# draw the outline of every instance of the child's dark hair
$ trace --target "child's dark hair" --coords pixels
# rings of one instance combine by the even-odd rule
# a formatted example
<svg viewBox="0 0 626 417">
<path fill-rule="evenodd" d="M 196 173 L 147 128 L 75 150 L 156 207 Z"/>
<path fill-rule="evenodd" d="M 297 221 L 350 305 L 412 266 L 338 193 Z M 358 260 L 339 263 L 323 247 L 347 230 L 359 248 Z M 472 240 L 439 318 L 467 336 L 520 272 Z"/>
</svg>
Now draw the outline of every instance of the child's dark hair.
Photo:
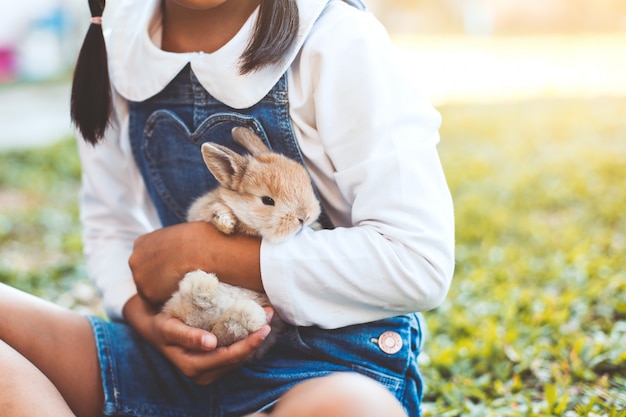
<svg viewBox="0 0 626 417">
<path fill-rule="evenodd" d="M 105 5 L 105 0 L 88 0 L 92 18 L 86 37 L 79 53 L 75 68 L 72 87 L 70 112 L 72 121 L 77 126 L 85 140 L 93 144 L 97 143 L 103 136 L 109 121 L 112 107 L 112 99 L 108 69 L 108 62 L 101 24 L 97 18 L 101 18 Z"/>
<path fill-rule="evenodd" d="M 105 6 L 105 0 L 89 0 L 92 21 L 78 56 L 74 74 L 71 98 L 71 118 L 85 140 L 94 145 L 102 138 L 109 122 L 112 109 L 112 97 L 108 69 L 108 61 L 101 25 L 92 18 L 101 17 Z M 291 46 L 298 33 L 299 17 L 296 0 L 261 0 L 259 13 L 252 39 L 241 57 L 240 72 L 246 74 L 280 61 Z"/>
<path fill-rule="evenodd" d="M 240 71 L 245 74 L 271 64 L 279 62 L 291 46 L 297 35 L 299 24 L 299 17 L 297 5 L 295 0 L 261 0 L 258 19 L 255 27 L 254 34 L 246 50 L 241 58 Z"/>
</svg>

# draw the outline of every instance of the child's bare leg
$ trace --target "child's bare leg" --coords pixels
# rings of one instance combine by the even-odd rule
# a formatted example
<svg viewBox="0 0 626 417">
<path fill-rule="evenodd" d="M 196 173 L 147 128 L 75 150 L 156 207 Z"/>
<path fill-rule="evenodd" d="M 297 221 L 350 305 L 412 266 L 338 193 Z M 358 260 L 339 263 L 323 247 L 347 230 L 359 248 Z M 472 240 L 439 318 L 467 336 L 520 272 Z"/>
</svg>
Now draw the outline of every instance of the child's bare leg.
<svg viewBox="0 0 626 417">
<path fill-rule="evenodd" d="M 45 375 L 24 357 L 8 345 L 0 340 L 0 369 L 3 376 L 0 380 L 0 409 L 3 415 L 9 415 L 13 417 L 28 417 L 32 416 L 47 417 L 56 417 L 75 416 L 59 392 Z"/>
<path fill-rule="evenodd" d="M 408 417 L 399 402 L 385 387 L 366 377 L 355 373 L 342 373 L 306 381 L 294 387 L 283 396 L 270 414 L 255 414 L 247 417 L 315 417 L 319 416 L 330 417 Z"/>
<path fill-rule="evenodd" d="M 19 405 L 24 415 L 68 415 L 70 408 L 76 416 L 102 416 L 103 394 L 99 366 L 93 334 L 87 319 L 75 313 L 2 284 L 0 285 L 0 373 L 3 384 L 0 389 L 0 403 L 11 400 L 14 405 Z M 38 407 L 36 399 L 47 402 L 50 407 L 58 407 L 62 399 L 67 405 L 65 411 L 44 413 L 29 411 L 27 407 Z M 28 384 L 31 376 L 45 396 Z M 8 390 L 12 390 L 12 397 L 7 395 Z M 19 401 L 25 401 L 20 406 Z M 26 392 L 21 390 L 27 388 Z"/>
</svg>

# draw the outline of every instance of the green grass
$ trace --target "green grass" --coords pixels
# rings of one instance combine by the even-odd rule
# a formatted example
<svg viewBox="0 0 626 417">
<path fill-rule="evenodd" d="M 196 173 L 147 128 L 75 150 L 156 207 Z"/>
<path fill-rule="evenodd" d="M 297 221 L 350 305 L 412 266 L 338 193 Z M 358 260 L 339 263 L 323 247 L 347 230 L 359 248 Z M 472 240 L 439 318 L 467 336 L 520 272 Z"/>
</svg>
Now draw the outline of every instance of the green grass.
<svg viewBox="0 0 626 417">
<path fill-rule="evenodd" d="M 69 139 L 43 149 L 12 151 L 0 153 L 0 281 L 37 295 L 74 307 L 89 300 L 79 300 L 83 294 L 76 294 L 84 288 L 85 277 L 77 202 L 79 186 L 80 166 L 74 141 Z"/>
<path fill-rule="evenodd" d="M 444 121 L 440 151 L 455 202 L 457 239 L 456 272 L 449 298 L 441 308 L 426 314 L 431 334 L 422 363 L 427 387 L 427 416 L 514 416 L 587 415 L 626 416 L 626 237 L 626 123 L 622 122 L 626 109 L 624 98 L 568 101 L 536 101 L 523 103 L 441 107 Z"/>
<path fill-rule="evenodd" d="M 421 362 L 426 386 L 425 416 L 626 416 L 626 196 L 625 182 L 626 174 L 626 99 L 614 99 L 542 101 L 477 105 L 451 105 L 440 108 L 444 119 L 440 152 L 455 202 L 457 233 L 457 268 L 451 292 L 443 306 L 426 314 L 430 332 Z M 75 308 L 84 306 L 75 294 L 77 285 L 85 282 L 76 202 L 80 170 L 72 140 L 48 148 L 0 154 L 0 280 Z"/>
</svg>

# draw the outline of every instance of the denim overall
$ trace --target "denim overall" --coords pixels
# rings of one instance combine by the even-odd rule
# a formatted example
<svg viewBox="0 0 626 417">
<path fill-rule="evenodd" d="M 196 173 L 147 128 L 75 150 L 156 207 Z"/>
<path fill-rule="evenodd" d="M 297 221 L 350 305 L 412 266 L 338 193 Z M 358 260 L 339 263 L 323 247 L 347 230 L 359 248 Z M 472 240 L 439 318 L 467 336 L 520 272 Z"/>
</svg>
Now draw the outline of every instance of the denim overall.
<svg viewBox="0 0 626 417">
<path fill-rule="evenodd" d="M 419 416 L 423 388 L 416 361 L 423 341 L 419 315 L 411 314 L 369 323 L 331 330 L 309 327 L 287 326 L 267 353 L 207 386 L 198 386 L 183 376 L 165 359 L 125 325 L 92 319 L 98 345 L 105 390 L 105 415 L 235 417 L 270 408 L 286 390 L 306 379 L 344 371 L 358 372 L 381 382 L 400 400 L 410 417 Z M 217 185 L 202 160 L 200 146 L 205 141 L 217 142 L 240 152 L 245 151 L 231 140 L 231 129 L 236 126 L 245 126 L 253 129 L 273 151 L 280 152 L 302 163 L 302 159 L 291 125 L 288 106 L 287 78 L 285 74 L 262 101 L 247 109 L 235 110 L 214 99 L 199 83 L 188 65 L 161 93 L 145 101 L 130 103 L 130 129 L 131 143 L 136 161 L 164 226 L 185 221 L 186 210 L 195 198 Z M 325 215 L 319 220 L 324 228 L 332 226 Z"/>
</svg>

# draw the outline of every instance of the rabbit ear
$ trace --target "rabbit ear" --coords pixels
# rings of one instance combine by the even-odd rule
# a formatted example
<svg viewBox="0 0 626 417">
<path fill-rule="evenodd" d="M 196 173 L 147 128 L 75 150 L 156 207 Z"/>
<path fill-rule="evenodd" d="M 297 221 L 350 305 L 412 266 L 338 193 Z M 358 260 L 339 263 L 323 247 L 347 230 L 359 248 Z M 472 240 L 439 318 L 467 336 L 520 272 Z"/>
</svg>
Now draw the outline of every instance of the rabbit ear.
<svg viewBox="0 0 626 417">
<path fill-rule="evenodd" d="M 210 171 L 218 181 L 222 185 L 228 188 L 232 187 L 234 179 L 241 173 L 245 171 L 245 167 L 247 163 L 246 158 L 223 146 L 207 142 L 202 145 L 201 149 L 204 161 Z"/>
<path fill-rule="evenodd" d="M 235 142 L 241 145 L 250 152 L 253 156 L 259 154 L 271 152 L 268 148 L 259 136 L 258 136 L 250 129 L 243 127 L 235 127 L 232 131 L 232 135 Z"/>
</svg>

